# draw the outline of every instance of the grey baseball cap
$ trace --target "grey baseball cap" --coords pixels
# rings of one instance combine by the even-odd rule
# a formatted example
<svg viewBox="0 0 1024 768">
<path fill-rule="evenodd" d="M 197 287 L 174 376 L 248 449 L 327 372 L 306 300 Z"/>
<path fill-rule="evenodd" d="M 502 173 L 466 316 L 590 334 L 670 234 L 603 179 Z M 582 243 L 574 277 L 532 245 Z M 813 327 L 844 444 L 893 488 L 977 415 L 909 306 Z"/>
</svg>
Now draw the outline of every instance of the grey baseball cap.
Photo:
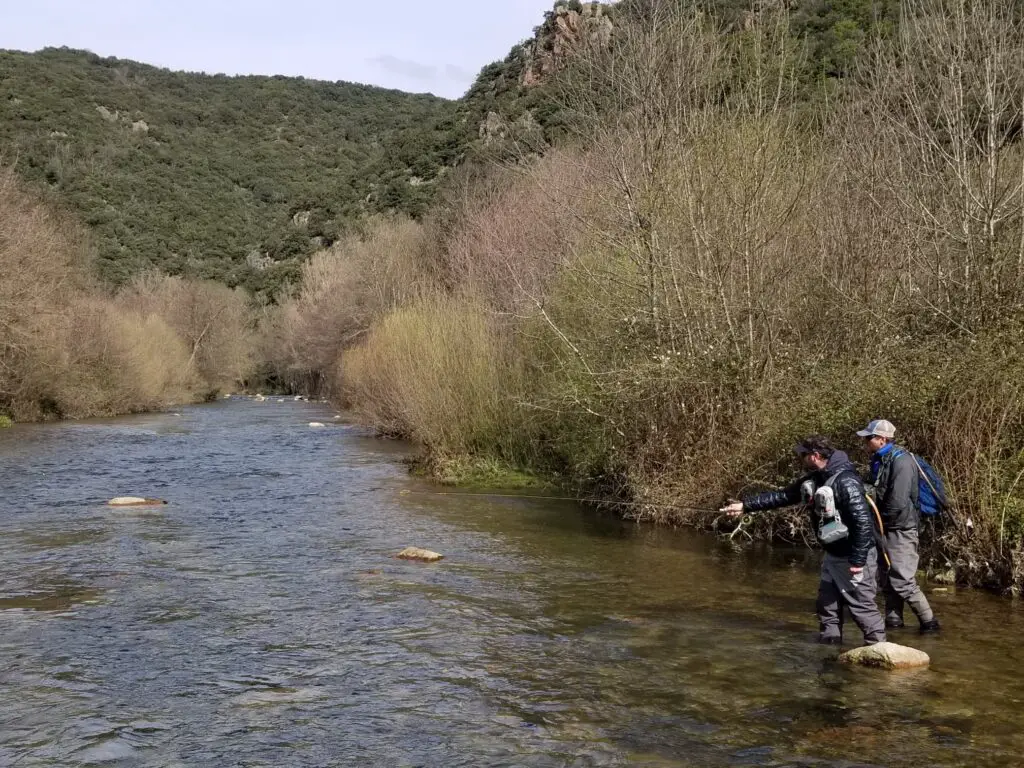
<svg viewBox="0 0 1024 768">
<path fill-rule="evenodd" d="M 866 428 L 857 432 L 857 435 L 864 438 L 874 436 L 878 436 L 890 439 L 894 438 L 896 432 L 895 427 L 889 420 L 873 420 L 868 424 Z"/>
</svg>

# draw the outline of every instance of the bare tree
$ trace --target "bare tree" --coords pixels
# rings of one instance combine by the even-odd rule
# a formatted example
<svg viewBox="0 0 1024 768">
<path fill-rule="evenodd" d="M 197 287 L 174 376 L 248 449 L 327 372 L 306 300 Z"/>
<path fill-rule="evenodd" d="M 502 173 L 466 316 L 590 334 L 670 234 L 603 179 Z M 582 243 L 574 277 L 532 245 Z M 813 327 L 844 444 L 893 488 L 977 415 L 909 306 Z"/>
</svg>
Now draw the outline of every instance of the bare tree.
<svg viewBox="0 0 1024 768">
<path fill-rule="evenodd" d="M 897 39 L 881 44 L 868 64 L 877 126 L 875 141 L 884 141 L 892 153 L 876 171 L 887 184 L 893 206 L 883 211 L 918 233 L 918 247 L 903 256 L 920 282 L 916 298 L 953 326 L 972 333 L 1021 303 L 1020 287 L 1024 274 L 1024 158 L 1019 145 L 1024 119 L 1024 19 L 1019 4 L 1009 0 L 911 0 L 905 4 Z"/>
</svg>

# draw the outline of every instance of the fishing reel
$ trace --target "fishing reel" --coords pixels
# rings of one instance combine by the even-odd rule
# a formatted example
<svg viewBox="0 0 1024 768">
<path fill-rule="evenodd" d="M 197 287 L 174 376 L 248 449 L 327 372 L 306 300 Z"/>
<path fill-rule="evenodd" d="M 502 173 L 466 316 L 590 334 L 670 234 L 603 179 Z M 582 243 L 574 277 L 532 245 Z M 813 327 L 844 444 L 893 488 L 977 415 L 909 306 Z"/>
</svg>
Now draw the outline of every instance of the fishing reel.
<svg viewBox="0 0 1024 768">
<path fill-rule="evenodd" d="M 808 506 L 812 506 L 814 503 L 817 486 L 813 479 L 807 479 L 801 484 L 800 491 L 800 496 L 803 503 Z"/>
</svg>

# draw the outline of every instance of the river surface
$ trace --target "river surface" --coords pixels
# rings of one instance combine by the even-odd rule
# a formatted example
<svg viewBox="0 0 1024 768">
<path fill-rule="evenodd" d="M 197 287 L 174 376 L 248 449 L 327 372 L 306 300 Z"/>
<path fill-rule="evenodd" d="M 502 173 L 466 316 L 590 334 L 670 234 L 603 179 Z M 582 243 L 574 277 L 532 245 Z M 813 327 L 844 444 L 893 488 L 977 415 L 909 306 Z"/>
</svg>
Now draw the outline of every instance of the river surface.
<svg viewBox="0 0 1024 768">
<path fill-rule="evenodd" d="M 1021 675 L 1023 614 L 1013 601 L 974 591 L 927 589 L 945 632 L 925 639 L 908 630 L 891 636 L 932 654 L 932 669 L 902 674 L 842 668 L 831 651 L 814 643 L 815 553 L 757 547 L 738 549 L 714 537 L 638 526 L 560 502 L 433 493 L 439 489 L 409 477 L 401 461 L 408 449 L 336 420 L 325 405 L 237 399 L 166 414 L 94 422 L 15 427 L 0 434 L 0 766 L 875 766 L 1015 766 L 1024 764 L 1024 682 Z M 396 560 L 393 554 L 409 544 L 441 551 L 447 559 L 431 565 Z M 118 494 L 168 499 L 166 507 L 115 510 L 103 503 Z"/>
</svg>

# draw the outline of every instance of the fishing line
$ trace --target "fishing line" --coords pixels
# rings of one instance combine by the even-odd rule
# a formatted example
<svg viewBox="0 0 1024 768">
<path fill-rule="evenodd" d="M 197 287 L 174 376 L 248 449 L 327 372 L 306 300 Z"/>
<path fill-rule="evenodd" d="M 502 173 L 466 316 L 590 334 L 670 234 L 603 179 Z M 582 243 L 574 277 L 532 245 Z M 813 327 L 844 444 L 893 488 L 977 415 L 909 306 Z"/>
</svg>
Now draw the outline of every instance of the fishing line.
<svg viewBox="0 0 1024 768">
<path fill-rule="evenodd" d="M 522 494 L 508 494 L 498 493 L 453 491 L 451 492 L 402 490 L 399 495 L 455 496 L 524 499 L 554 501 L 567 501 L 600 505 L 639 506 L 720 514 L 720 510 L 716 509 L 673 504 L 636 501 L 609 500 L 605 499 L 567 496 L 553 496 Z"/>
</svg>

